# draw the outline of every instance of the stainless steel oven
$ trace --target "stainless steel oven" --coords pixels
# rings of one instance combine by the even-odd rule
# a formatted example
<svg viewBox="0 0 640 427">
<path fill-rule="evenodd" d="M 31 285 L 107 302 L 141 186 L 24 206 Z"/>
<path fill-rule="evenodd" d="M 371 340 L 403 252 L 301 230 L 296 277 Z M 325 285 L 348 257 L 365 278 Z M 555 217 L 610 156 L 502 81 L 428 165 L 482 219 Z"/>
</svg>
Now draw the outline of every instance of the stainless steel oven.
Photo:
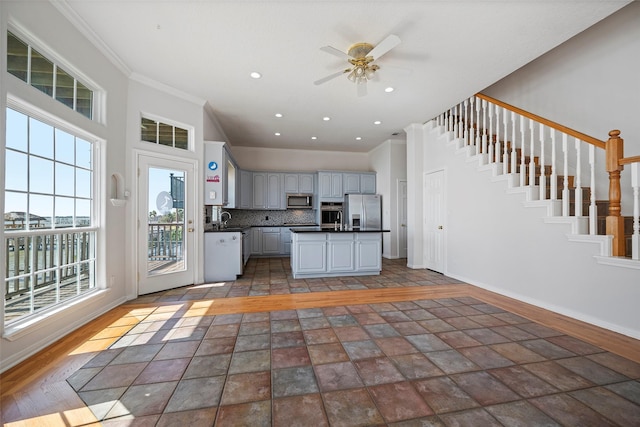
<svg viewBox="0 0 640 427">
<path fill-rule="evenodd" d="M 320 208 L 321 223 L 321 227 L 333 227 L 336 225 L 340 226 L 342 223 L 343 204 L 338 202 L 322 202 Z"/>
</svg>

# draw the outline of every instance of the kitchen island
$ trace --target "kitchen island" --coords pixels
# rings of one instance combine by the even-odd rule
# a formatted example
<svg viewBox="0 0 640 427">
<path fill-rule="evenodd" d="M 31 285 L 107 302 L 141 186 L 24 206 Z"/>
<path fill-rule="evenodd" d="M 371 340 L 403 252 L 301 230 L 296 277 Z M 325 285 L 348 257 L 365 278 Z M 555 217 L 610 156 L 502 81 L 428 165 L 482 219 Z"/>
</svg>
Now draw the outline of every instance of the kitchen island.
<svg viewBox="0 0 640 427">
<path fill-rule="evenodd" d="M 381 254 L 382 248 L 382 233 L 391 231 L 382 229 L 350 230 L 339 230 L 316 227 L 307 227 L 303 228 L 291 228 L 292 243 L 291 252 L 291 267 L 294 278 L 311 278 L 345 276 L 379 275 L 382 268 Z"/>
</svg>

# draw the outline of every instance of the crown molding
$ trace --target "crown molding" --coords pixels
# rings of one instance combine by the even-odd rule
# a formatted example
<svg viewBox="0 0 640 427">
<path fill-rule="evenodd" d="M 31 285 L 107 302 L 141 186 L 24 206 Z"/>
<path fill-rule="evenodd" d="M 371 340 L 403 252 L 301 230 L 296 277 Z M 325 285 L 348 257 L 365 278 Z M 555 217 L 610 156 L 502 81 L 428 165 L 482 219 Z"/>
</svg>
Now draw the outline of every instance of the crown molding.
<svg viewBox="0 0 640 427">
<path fill-rule="evenodd" d="M 145 85 L 176 97 L 200 106 L 203 107 L 206 102 L 206 100 L 182 91 L 166 84 L 157 81 L 146 76 L 140 74 L 136 72 L 132 72 L 129 76 L 129 79 Z"/>
<path fill-rule="evenodd" d="M 65 0 L 50 1 L 49 2 L 66 18 L 72 23 L 72 25 L 112 63 L 126 76 L 130 76 L 133 72 L 116 53 L 104 42 Z"/>
</svg>

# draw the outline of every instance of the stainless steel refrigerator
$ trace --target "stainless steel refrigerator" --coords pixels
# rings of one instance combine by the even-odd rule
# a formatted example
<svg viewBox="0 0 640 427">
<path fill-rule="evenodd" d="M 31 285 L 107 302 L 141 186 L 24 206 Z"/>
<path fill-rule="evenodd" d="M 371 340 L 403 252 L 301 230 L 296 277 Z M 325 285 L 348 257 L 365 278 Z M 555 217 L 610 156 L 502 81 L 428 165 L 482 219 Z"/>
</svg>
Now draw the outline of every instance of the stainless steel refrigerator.
<svg viewBox="0 0 640 427">
<path fill-rule="evenodd" d="M 381 196 L 369 194 L 345 194 L 343 206 L 343 226 L 347 229 L 359 229 L 361 230 L 382 229 L 382 215 Z"/>
</svg>

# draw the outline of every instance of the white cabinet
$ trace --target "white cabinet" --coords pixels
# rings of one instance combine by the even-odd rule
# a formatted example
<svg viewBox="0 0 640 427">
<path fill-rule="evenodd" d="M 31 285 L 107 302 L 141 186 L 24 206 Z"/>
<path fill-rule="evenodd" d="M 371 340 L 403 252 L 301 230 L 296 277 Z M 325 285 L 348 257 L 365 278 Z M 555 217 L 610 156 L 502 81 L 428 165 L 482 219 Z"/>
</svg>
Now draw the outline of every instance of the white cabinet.
<svg viewBox="0 0 640 427">
<path fill-rule="evenodd" d="M 253 206 L 253 179 L 252 172 L 244 170 L 240 170 L 240 177 L 239 181 L 240 185 L 239 200 L 239 207 L 242 209 L 251 209 Z"/>
<path fill-rule="evenodd" d="M 262 255 L 276 255 L 281 253 L 280 227 L 262 227 Z"/>
<path fill-rule="evenodd" d="M 282 177 L 282 173 L 253 172 L 253 209 L 272 209 L 276 210 L 286 208 L 283 205 L 284 200 L 281 183 Z"/>
<path fill-rule="evenodd" d="M 343 173 L 343 194 L 356 194 L 360 193 L 360 173 Z"/>
<path fill-rule="evenodd" d="M 360 176 L 360 192 L 364 194 L 376 194 L 376 173 L 361 173 Z"/>
<path fill-rule="evenodd" d="M 204 148 L 204 205 L 223 205 L 225 201 L 225 196 L 226 190 L 225 185 L 225 181 L 226 160 L 225 155 L 224 142 L 205 141 Z"/>
</svg>

